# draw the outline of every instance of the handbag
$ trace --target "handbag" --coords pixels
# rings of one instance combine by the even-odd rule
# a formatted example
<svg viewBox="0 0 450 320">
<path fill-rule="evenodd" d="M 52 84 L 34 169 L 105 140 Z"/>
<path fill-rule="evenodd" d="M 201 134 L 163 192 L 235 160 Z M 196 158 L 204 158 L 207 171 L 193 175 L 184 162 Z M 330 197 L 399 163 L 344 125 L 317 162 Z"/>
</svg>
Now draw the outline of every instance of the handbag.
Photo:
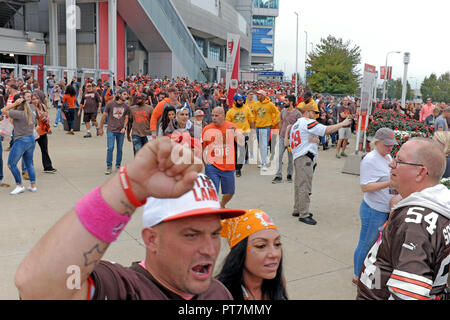
<svg viewBox="0 0 450 320">
<path fill-rule="evenodd" d="M 3 136 L 7 137 L 11 136 L 14 127 L 11 123 L 10 118 L 4 117 L 5 118 L 1 121 L 0 122 L 0 136 Z"/>
<path fill-rule="evenodd" d="M 68 113 L 69 111 L 69 104 L 65 101 L 63 104 L 63 105 L 62 109 L 63 113 Z"/>
</svg>

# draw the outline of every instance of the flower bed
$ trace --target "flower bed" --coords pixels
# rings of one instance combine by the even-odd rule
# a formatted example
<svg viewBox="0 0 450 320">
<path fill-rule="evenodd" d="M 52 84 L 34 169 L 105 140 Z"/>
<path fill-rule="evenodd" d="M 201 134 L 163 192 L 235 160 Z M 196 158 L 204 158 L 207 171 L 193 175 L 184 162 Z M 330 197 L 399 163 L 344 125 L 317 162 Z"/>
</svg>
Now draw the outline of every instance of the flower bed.
<svg viewBox="0 0 450 320">
<path fill-rule="evenodd" d="M 441 184 L 445 185 L 449 190 L 450 188 L 450 178 L 444 178 L 441 180 Z"/>
<path fill-rule="evenodd" d="M 432 137 L 434 130 L 425 124 L 425 123 L 414 120 L 403 114 L 395 113 L 388 110 L 378 110 L 373 115 L 373 120 L 368 127 L 368 136 L 373 137 L 378 129 L 385 127 L 394 130 L 394 131 L 398 145 L 393 148 L 391 155 L 395 157 L 398 151 L 403 144 L 411 138 L 416 137 Z"/>
</svg>

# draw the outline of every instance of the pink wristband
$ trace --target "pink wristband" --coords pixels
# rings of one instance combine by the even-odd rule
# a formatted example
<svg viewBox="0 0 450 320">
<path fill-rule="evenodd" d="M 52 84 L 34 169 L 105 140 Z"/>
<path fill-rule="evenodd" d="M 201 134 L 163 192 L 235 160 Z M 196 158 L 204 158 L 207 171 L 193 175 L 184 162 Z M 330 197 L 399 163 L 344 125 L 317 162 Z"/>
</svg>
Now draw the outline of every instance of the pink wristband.
<svg viewBox="0 0 450 320">
<path fill-rule="evenodd" d="M 78 217 L 83 226 L 94 236 L 103 242 L 110 243 L 116 240 L 131 218 L 125 215 L 121 215 L 111 208 L 109 204 L 105 202 L 100 192 L 101 186 L 99 186 L 84 196 L 81 200 L 76 203 L 75 210 Z"/>
</svg>

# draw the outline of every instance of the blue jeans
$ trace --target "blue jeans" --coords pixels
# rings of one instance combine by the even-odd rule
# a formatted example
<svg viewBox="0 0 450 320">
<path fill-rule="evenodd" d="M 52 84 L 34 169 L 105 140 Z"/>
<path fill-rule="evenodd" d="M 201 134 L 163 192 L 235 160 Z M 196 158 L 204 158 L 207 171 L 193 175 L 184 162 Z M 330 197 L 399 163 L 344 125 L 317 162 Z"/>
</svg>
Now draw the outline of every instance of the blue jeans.
<svg viewBox="0 0 450 320">
<path fill-rule="evenodd" d="M 116 132 L 107 132 L 107 160 L 106 158 L 107 166 L 108 168 L 112 168 L 113 156 L 114 147 L 115 141 L 117 144 L 116 164 L 116 168 L 121 166 L 122 158 L 122 151 L 124 140 L 125 134 L 123 134 Z"/>
<path fill-rule="evenodd" d="M 61 108 L 57 108 L 56 118 L 55 121 L 55 125 L 58 125 L 59 122 L 64 123 L 63 114 L 62 116 Z"/>
<path fill-rule="evenodd" d="M 361 228 L 359 242 L 354 254 L 354 275 L 358 277 L 363 264 L 365 258 L 370 249 L 373 244 L 377 239 L 379 235 L 379 228 L 382 227 L 389 217 L 389 213 L 377 211 L 368 206 L 367 203 L 363 200 L 360 207 Z"/>
<path fill-rule="evenodd" d="M 337 132 L 334 132 L 330 134 L 332 140 L 332 144 L 337 144 Z"/>
<path fill-rule="evenodd" d="M 215 187 L 218 195 L 219 195 L 219 187 L 221 187 L 222 194 L 235 194 L 235 170 L 229 171 L 223 171 L 210 164 L 205 165 L 205 174 L 212 180 Z"/>
<path fill-rule="evenodd" d="M 23 157 L 30 179 L 31 184 L 36 184 L 36 177 L 34 168 L 33 163 L 33 156 L 36 143 L 33 136 L 26 136 L 28 137 L 23 137 L 14 141 L 13 147 L 11 148 L 8 160 L 8 166 L 12 173 L 14 177 L 15 181 L 17 185 L 21 185 L 22 181 L 21 174 L 17 166 L 18 161 Z"/>
<path fill-rule="evenodd" d="M 148 140 L 146 136 L 142 137 L 136 135 L 132 135 L 132 139 L 134 155 L 135 157 L 137 153 L 148 141 Z"/>
<path fill-rule="evenodd" d="M 261 164 L 266 166 L 267 162 L 268 150 L 268 145 L 270 134 L 271 127 L 262 127 L 260 128 L 256 128 L 257 138 L 259 149 L 261 156 Z"/>
</svg>

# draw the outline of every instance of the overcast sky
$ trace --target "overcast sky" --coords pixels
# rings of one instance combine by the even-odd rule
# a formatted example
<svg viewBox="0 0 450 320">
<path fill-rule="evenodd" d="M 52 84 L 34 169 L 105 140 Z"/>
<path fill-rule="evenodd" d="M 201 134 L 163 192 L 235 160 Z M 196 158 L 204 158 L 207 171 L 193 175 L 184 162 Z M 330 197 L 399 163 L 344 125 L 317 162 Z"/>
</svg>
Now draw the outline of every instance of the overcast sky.
<svg viewBox="0 0 450 320">
<path fill-rule="evenodd" d="M 290 78 L 295 71 L 296 33 L 296 18 L 295 11 L 299 12 L 299 46 L 298 69 L 302 79 L 304 75 L 306 31 L 307 31 L 308 52 L 313 45 L 319 44 L 321 38 L 325 38 L 329 35 L 351 41 L 353 45 L 358 45 L 361 50 L 361 62 L 360 71 L 365 63 L 376 66 L 378 71 L 380 66 L 384 66 L 387 52 L 401 50 L 401 54 L 391 53 L 388 58 L 388 65 L 393 66 L 393 79 L 402 78 L 404 70 L 403 59 L 403 52 L 410 52 L 410 63 L 408 67 L 408 79 L 413 89 L 422 82 L 423 78 L 435 72 L 438 76 L 450 70 L 450 0 L 379 0 L 375 1 L 359 0 L 312 0 L 308 1 L 292 0 L 279 0 L 279 16 L 276 20 L 275 41 L 275 69 L 285 71 Z"/>
</svg>

